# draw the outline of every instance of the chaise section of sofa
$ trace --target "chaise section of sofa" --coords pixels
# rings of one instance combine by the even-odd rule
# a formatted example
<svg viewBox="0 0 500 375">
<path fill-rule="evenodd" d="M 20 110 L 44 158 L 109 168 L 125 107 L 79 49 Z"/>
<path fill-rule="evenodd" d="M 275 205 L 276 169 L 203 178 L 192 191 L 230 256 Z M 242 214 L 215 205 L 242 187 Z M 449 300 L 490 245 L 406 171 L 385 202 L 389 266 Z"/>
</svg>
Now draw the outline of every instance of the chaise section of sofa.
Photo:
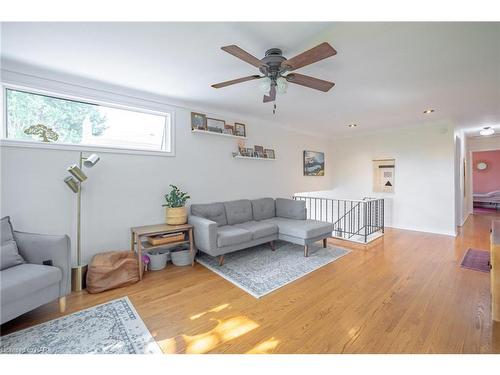
<svg viewBox="0 0 500 375">
<path fill-rule="evenodd" d="M 316 241 L 323 240 L 323 245 L 326 246 L 326 238 L 331 236 L 334 224 L 306 219 L 307 215 L 305 202 L 279 198 L 261 198 L 253 200 L 241 200 L 203 204 L 193 204 L 190 209 L 189 223 L 194 226 L 194 241 L 197 249 L 212 256 L 219 256 L 219 264 L 223 265 L 223 255 L 268 242 L 274 251 L 273 241 L 279 239 L 304 246 L 304 255 L 308 257 L 308 246 Z"/>
</svg>

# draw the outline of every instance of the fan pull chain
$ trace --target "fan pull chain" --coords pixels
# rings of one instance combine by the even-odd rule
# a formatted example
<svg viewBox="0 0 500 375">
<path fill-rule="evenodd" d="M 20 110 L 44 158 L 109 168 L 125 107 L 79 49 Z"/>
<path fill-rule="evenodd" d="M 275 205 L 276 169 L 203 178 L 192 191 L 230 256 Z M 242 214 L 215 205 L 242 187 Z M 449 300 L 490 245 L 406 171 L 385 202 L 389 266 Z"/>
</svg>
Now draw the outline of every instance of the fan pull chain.
<svg viewBox="0 0 500 375">
<path fill-rule="evenodd" d="M 276 107 L 277 109 L 276 103 L 274 103 L 273 110 L 273 114 L 276 114 Z"/>
</svg>

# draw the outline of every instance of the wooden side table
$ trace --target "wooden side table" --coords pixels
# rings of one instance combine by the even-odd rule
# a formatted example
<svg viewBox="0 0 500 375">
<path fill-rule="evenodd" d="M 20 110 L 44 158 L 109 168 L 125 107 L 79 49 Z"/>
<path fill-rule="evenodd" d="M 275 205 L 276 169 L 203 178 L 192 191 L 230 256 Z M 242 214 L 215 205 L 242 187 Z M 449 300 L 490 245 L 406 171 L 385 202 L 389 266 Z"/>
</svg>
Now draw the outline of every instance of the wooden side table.
<svg viewBox="0 0 500 375">
<path fill-rule="evenodd" d="M 191 257 L 191 264 L 194 265 L 195 250 L 193 243 L 193 226 L 189 224 L 176 225 L 159 224 L 155 225 L 151 225 L 135 227 L 131 227 L 131 251 L 135 252 L 137 244 L 137 250 L 139 270 L 139 277 L 141 280 L 143 275 L 142 252 L 144 250 L 151 250 L 156 248 L 173 246 L 186 243 L 189 243 L 189 249 Z M 182 241 L 159 245 L 152 245 L 146 241 L 143 242 L 143 238 L 148 236 L 169 234 L 170 233 L 180 232 L 185 233 L 185 238 L 188 237 Z"/>
</svg>

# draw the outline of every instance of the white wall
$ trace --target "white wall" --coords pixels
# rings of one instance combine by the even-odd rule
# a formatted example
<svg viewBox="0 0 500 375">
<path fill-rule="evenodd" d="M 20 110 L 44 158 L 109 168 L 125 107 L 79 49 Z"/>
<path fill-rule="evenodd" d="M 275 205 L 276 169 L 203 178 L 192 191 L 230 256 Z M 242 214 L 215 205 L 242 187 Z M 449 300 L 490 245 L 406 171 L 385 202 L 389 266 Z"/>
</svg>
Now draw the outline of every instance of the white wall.
<svg viewBox="0 0 500 375">
<path fill-rule="evenodd" d="M 334 176 L 334 188 L 330 194 L 335 197 L 345 198 L 382 197 L 386 199 L 386 226 L 421 231 L 455 235 L 454 156 L 454 139 L 452 127 L 446 124 L 390 131 L 335 141 L 330 148 L 334 165 L 332 172 Z M 395 159 L 395 193 L 372 193 L 373 169 L 372 163 L 373 159 Z"/>
<path fill-rule="evenodd" d="M 234 159 L 231 153 L 237 150 L 237 140 L 229 138 L 190 133 L 190 109 L 175 107 L 176 157 L 133 155 L 107 153 L 101 154 L 101 161 L 92 169 L 85 170 L 90 178 L 84 183 L 83 202 L 83 259 L 88 261 L 93 254 L 108 250 L 129 249 L 129 227 L 163 222 L 163 197 L 169 184 L 174 184 L 191 194 L 193 203 L 270 196 L 288 197 L 299 191 L 328 190 L 332 185 L 332 175 L 327 171 L 325 177 L 304 177 L 302 169 L 302 152 L 306 149 L 325 151 L 326 165 L 333 166 L 327 140 L 293 132 L 256 119 L 228 116 L 222 113 L 212 114 L 227 120 L 242 122 L 247 125 L 248 138 L 247 145 L 260 144 L 276 150 L 276 161 L 267 161 Z M 67 175 L 66 168 L 78 160 L 78 152 L 31 148 L 11 147 L 4 144 L 1 148 L 1 216 L 10 215 L 17 230 L 44 233 L 67 233 L 71 235 L 74 246 L 76 201 L 75 196 L 65 185 L 62 180 Z"/>
</svg>

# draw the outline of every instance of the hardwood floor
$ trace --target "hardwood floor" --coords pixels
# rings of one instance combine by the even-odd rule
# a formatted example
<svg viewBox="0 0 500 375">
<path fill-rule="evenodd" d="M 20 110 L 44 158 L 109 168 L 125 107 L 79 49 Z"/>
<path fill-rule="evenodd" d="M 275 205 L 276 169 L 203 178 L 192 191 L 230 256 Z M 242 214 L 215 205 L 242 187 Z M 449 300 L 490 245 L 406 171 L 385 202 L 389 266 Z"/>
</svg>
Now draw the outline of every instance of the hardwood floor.
<svg viewBox="0 0 500 375">
<path fill-rule="evenodd" d="M 328 242 L 353 249 L 352 253 L 260 299 L 256 299 L 199 264 L 193 268 L 168 266 L 164 271 L 146 273 L 143 281 L 128 287 L 93 295 L 82 292 L 73 294 L 67 298 L 66 314 L 127 295 L 165 353 L 500 353 L 500 327 L 491 321 L 489 285 L 489 274 L 460 268 L 460 261 L 468 247 L 489 250 L 489 229 L 492 218 L 500 219 L 500 215 L 471 215 L 457 237 L 391 229 L 387 230 L 385 236 L 366 247 L 333 240 Z M 60 316 L 56 301 L 5 324 L 1 328 L 4 334 Z"/>
</svg>

